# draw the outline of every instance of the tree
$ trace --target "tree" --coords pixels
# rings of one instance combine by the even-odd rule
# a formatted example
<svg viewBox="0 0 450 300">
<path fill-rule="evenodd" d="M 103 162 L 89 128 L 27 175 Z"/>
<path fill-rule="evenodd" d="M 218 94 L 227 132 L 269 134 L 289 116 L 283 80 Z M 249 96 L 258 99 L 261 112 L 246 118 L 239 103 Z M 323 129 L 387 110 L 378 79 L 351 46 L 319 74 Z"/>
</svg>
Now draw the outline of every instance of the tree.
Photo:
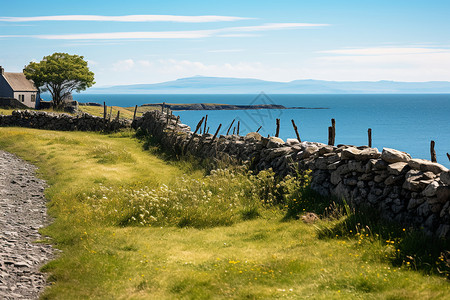
<svg viewBox="0 0 450 300">
<path fill-rule="evenodd" d="M 31 63 L 24 68 L 24 73 L 27 78 L 33 80 L 37 88 L 42 92 L 49 91 L 52 96 L 53 105 L 57 107 L 63 105 L 63 99 L 70 95 L 73 91 L 80 92 L 95 84 L 94 79 L 94 73 L 89 70 L 87 63 L 82 56 L 72 55 L 65 53 L 55 53 L 49 56 L 45 56 L 41 62 L 29 62 Z"/>
</svg>

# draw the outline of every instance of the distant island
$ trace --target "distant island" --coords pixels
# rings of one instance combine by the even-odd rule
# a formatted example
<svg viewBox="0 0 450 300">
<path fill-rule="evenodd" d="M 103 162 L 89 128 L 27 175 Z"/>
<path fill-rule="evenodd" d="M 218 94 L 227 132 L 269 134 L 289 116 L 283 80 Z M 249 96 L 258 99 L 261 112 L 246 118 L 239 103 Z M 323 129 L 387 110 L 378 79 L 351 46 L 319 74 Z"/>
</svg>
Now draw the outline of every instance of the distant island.
<svg viewBox="0 0 450 300">
<path fill-rule="evenodd" d="M 286 107 L 282 105 L 270 104 L 248 105 L 236 105 L 224 104 L 202 103 L 182 104 L 160 103 L 152 104 L 144 104 L 140 106 L 145 107 L 160 107 L 164 106 L 169 108 L 174 111 L 187 110 L 242 110 L 265 109 L 329 109 L 324 107 L 313 108 L 309 107 Z"/>
<path fill-rule="evenodd" d="M 275 94 L 445 94 L 450 93 L 450 82 L 444 81 L 420 82 L 373 81 L 360 81 L 356 82 L 346 81 L 300 80 L 296 80 L 289 82 L 279 82 L 240 78 L 210 77 L 194 76 L 196 77 L 183 78 L 172 81 L 150 84 L 119 85 L 108 87 L 97 87 L 91 88 L 85 93 L 94 94 L 258 94 L 262 91 L 266 93 Z"/>
</svg>

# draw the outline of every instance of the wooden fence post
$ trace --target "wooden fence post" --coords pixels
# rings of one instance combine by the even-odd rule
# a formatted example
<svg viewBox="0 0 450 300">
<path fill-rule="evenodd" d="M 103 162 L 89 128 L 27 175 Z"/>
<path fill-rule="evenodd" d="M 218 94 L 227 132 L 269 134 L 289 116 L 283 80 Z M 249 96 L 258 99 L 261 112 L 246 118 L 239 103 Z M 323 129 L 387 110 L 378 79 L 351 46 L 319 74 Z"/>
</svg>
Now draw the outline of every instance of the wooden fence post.
<svg viewBox="0 0 450 300">
<path fill-rule="evenodd" d="M 238 121 L 237 130 L 237 135 L 239 135 L 240 131 L 240 121 Z"/>
<path fill-rule="evenodd" d="M 136 105 L 135 108 L 133 118 L 133 123 L 135 120 L 137 111 L 138 105 Z"/>
<path fill-rule="evenodd" d="M 328 128 L 328 145 L 334 146 L 333 139 L 333 127 L 331 126 L 329 127 Z"/>
<path fill-rule="evenodd" d="M 256 132 L 258 133 L 262 127 L 261 125 L 257 130 Z"/>
<path fill-rule="evenodd" d="M 103 106 L 104 108 L 104 118 L 106 121 L 107 111 L 107 107 L 105 101 Z"/>
<path fill-rule="evenodd" d="M 448 153 L 446 153 L 449 160 L 450 162 L 450 154 Z"/>
<path fill-rule="evenodd" d="M 275 137 L 279 137 L 280 123 L 280 119 L 276 119 L 276 130 Z"/>
<path fill-rule="evenodd" d="M 368 145 L 371 149 L 372 147 L 372 130 L 370 127 L 368 130 Z"/>
<path fill-rule="evenodd" d="M 219 124 L 219 125 L 211 141 L 212 144 L 213 142 L 217 136 L 222 126 L 222 124 Z"/>
<path fill-rule="evenodd" d="M 118 121 L 120 117 L 120 110 L 118 110 L 116 120 Z"/>
<path fill-rule="evenodd" d="M 207 123 L 208 119 L 208 115 L 206 115 L 205 122 L 204 121 L 204 126 L 203 133 L 206 133 Z"/>
<path fill-rule="evenodd" d="M 295 132 L 298 140 L 301 144 L 301 140 L 298 132 L 298 129 L 293 119 L 291 121 Z"/>
<path fill-rule="evenodd" d="M 226 135 L 228 135 L 230 130 L 231 130 L 232 127 L 235 121 L 235 120 L 234 118 L 228 129 Z"/>
<path fill-rule="evenodd" d="M 335 140 L 336 132 L 335 127 L 336 123 L 334 118 L 331 119 L 332 127 L 332 144 L 330 145 L 334 146 L 335 144 Z"/>
<path fill-rule="evenodd" d="M 165 103 L 166 102 L 163 102 L 161 112 L 164 113 Z"/>
<path fill-rule="evenodd" d="M 430 144 L 430 148 L 431 160 L 433 162 L 437 162 L 435 148 L 434 150 L 435 144 L 436 143 L 432 140 Z"/>
</svg>

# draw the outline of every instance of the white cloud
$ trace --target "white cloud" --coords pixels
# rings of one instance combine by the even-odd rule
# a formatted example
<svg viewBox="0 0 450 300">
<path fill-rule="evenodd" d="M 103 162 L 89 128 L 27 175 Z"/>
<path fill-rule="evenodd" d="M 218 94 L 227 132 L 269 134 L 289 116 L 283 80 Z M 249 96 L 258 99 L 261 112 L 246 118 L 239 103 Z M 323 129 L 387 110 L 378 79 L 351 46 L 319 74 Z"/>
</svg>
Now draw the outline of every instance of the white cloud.
<svg viewBox="0 0 450 300">
<path fill-rule="evenodd" d="M 344 49 L 334 50 L 320 51 L 319 53 L 337 54 L 348 55 L 398 55 L 420 54 L 431 53 L 440 53 L 444 52 L 444 53 L 449 51 L 449 49 L 430 48 L 420 47 L 375 47 L 371 48 L 366 48 Z"/>
<path fill-rule="evenodd" d="M 303 23 L 268 23 L 262 25 L 252 26 L 236 27 L 232 27 L 224 29 L 224 31 L 241 32 L 249 32 L 260 31 L 277 30 L 288 29 L 305 28 L 318 27 L 329 26 L 329 24 L 325 24 Z"/>
<path fill-rule="evenodd" d="M 242 52 L 245 50 L 243 49 L 220 49 L 216 50 L 210 50 L 206 52 L 213 53 L 233 53 Z"/>
<path fill-rule="evenodd" d="M 330 80 L 385 80 L 408 81 L 450 81 L 450 49 L 446 48 L 424 47 L 375 47 L 371 48 L 363 48 L 332 50 L 320 52 L 329 55 L 316 58 L 313 62 L 315 68 L 310 69 L 309 72 L 313 77 Z"/>
<path fill-rule="evenodd" d="M 135 65 L 135 63 L 133 59 L 125 59 L 127 60 L 122 60 L 117 62 L 113 64 L 113 70 L 117 72 L 119 72 L 130 71 Z"/>
<path fill-rule="evenodd" d="M 153 62 L 146 60 L 139 60 L 137 63 L 141 66 L 145 67 L 149 67 L 153 66 Z"/>
<path fill-rule="evenodd" d="M 140 32 L 121 32 L 78 34 L 52 35 L 45 35 L 23 36 L 26 37 L 34 37 L 39 39 L 56 40 L 104 40 L 127 39 L 188 39 L 203 38 L 215 36 L 228 37 L 241 37 L 245 35 L 233 33 L 231 32 L 257 32 L 273 30 L 283 30 L 300 28 L 305 27 L 313 27 L 328 26 L 325 24 L 295 23 L 270 23 L 258 26 L 236 27 L 228 27 L 219 29 L 209 30 L 179 31 Z"/>
<path fill-rule="evenodd" d="M 231 38 L 236 37 L 256 37 L 261 36 L 260 34 L 256 34 L 240 33 L 235 33 L 233 34 L 219 34 L 218 37 L 233 37 Z"/>
<path fill-rule="evenodd" d="M 59 35 L 38 35 L 32 36 L 40 39 L 55 40 L 105 40 L 128 39 L 189 39 L 209 37 L 213 35 L 213 31 L 209 30 L 200 30 L 198 31 L 172 31 L 150 32 L 124 32 L 102 33 L 77 34 Z"/>
<path fill-rule="evenodd" d="M 167 15 L 136 15 L 114 16 L 86 15 L 61 15 L 57 16 L 47 16 L 25 17 L 0 17 L 0 21 L 7 22 L 26 22 L 49 21 L 100 21 L 123 22 L 173 22 L 196 23 L 214 22 L 231 21 L 235 21 L 252 19 L 254 18 L 249 18 L 230 16 L 204 15 L 205 16 L 189 16 Z"/>
</svg>

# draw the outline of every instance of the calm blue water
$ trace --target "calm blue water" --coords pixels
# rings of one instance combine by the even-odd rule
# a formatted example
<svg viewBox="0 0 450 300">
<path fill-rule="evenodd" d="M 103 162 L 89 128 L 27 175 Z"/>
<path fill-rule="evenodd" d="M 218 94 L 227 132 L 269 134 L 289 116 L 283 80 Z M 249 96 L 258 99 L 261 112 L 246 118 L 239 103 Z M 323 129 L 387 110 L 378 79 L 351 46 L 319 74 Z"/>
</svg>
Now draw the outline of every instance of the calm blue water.
<svg viewBox="0 0 450 300">
<path fill-rule="evenodd" d="M 325 107 L 329 109 L 312 110 L 308 109 L 276 110 L 204 111 L 179 111 L 175 113 L 180 115 L 182 122 L 187 124 L 194 128 L 203 115 L 208 114 L 208 126 L 213 134 L 221 122 L 224 134 L 233 119 L 241 121 L 241 135 L 251 131 L 255 131 L 259 126 L 263 126 L 260 132 L 264 135 L 275 135 L 275 118 L 281 118 L 280 138 L 295 138 L 290 119 L 294 119 L 299 129 L 301 139 L 305 141 L 314 141 L 327 143 L 328 137 L 328 128 L 331 124 L 331 118 L 336 118 L 336 144 L 367 145 L 367 129 L 372 127 L 373 146 L 380 150 L 384 147 L 390 147 L 410 153 L 413 157 L 418 158 L 430 159 L 430 140 L 436 141 L 437 161 L 450 168 L 450 163 L 446 156 L 450 149 L 450 94 L 406 95 L 268 95 L 268 97 L 255 95 L 101 95 L 77 94 L 73 97 L 80 102 L 101 102 L 106 101 L 107 105 L 128 106 L 140 105 L 146 103 L 215 103 L 238 104 L 279 104 L 289 107 Z"/>
</svg>

